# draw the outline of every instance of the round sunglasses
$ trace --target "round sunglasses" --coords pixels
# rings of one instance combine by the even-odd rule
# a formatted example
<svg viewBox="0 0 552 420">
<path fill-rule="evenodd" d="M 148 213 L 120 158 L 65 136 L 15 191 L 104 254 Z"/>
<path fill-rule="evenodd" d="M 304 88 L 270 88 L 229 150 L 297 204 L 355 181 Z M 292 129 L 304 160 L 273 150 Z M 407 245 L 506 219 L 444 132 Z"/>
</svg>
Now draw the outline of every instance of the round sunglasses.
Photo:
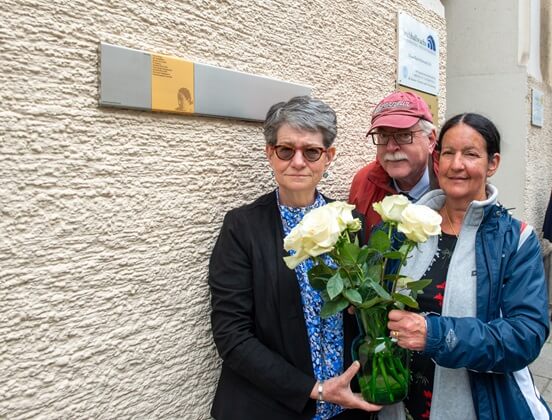
<svg viewBox="0 0 552 420">
<path fill-rule="evenodd" d="M 321 157 L 323 153 L 327 152 L 327 148 L 310 146 L 303 148 L 294 148 L 289 146 L 283 145 L 277 145 L 273 147 L 278 158 L 282 160 L 287 161 L 291 160 L 294 156 L 297 150 L 301 150 L 303 156 L 306 161 L 310 162 L 314 162 L 318 161 Z"/>
</svg>

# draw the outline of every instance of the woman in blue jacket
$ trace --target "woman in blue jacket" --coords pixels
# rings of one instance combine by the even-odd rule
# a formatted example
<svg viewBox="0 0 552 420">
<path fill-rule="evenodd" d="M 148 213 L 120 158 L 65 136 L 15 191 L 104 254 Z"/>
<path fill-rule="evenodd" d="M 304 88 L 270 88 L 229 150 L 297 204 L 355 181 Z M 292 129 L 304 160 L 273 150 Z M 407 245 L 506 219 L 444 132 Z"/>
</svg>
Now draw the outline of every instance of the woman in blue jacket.
<svg viewBox="0 0 552 420">
<path fill-rule="evenodd" d="M 437 147 L 440 152 L 439 169 L 439 182 L 441 189 L 427 193 L 418 203 L 427 205 L 440 212 L 443 220 L 440 237 L 432 237 L 413 252 L 401 273 L 416 279 L 429 278 L 433 280 L 419 299 L 421 313 L 395 310 L 390 312 L 388 327 L 400 346 L 414 351 L 412 367 L 413 377 L 411 391 L 404 404 L 413 419 L 549 419 L 551 413 L 533 383 L 527 366 L 537 357 L 549 333 L 547 290 L 538 238 L 531 227 L 511 216 L 497 200 L 498 190 L 486 181 L 497 171 L 500 160 L 500 136 L 494 124 L 481 115 L 468 113 L 455 116 L 446 122 L 441 130 Z M 380 418 L 404 418 L 404 409 L 398 405 L 385 409 Z"/>
</svg>

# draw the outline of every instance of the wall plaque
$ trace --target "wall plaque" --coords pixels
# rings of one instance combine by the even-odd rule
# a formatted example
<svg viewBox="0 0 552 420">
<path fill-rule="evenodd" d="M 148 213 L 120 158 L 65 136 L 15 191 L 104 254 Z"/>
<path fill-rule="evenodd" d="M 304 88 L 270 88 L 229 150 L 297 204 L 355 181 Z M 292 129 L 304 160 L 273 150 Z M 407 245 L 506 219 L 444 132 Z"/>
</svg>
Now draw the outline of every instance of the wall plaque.
<svg viewBox="0 0 552 420">
<path fill-rule="evenodd" d="M 263 121 L 270 106 L 277 102 L 289 100 L 293 96 L 310 95 L 312 88 L 308 86 L 185 60 L 180 58 L 131 49 L 101 42 L 100 47 L 100 106 L 148 110 L 152 111 L 234 118 L 248 120 Z"/>
</svg>

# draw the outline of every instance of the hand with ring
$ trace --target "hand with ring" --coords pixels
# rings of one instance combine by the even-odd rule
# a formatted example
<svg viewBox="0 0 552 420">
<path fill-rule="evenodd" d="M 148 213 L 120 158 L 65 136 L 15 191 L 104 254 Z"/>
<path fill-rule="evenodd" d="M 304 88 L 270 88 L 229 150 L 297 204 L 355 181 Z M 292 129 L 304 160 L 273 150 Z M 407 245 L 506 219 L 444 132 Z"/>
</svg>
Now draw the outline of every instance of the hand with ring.
<svg viewBox="0 0 552 420">
<path fill-rule="evenodd" d="M 413 312 L 395 309 L 390 311 L 388 315 L 388 322 L 387 327 L 389 328 L 391 337 L 395 338 L 399 346 L 410 350 L 421 351 L 425 349 L 427 333 L 426 319 L 421 315 Z"/>
</svg>

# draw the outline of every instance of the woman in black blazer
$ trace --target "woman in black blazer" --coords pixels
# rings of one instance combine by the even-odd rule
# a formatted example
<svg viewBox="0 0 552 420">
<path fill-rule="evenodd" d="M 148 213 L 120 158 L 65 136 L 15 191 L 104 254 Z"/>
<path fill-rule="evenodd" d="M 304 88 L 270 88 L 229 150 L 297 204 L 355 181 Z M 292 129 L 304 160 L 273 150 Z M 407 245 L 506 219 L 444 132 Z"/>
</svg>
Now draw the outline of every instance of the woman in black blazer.
<svg viewBox="0 0 552 420">
<path fill-rule="evenodd" d="M 379 409 L 351 391 L 350 383 L 359 368 L 358 362 L 351 364 L 350 344 L 356 333 L 355 318 L 345 312 L 323 320 L 318 316 L 322 302 L 318 293 L 310 287 L 306 273 L 312 264 L 309 259 L 291 271 L 284 263 L 283 239 L 310 209 L 323 205 L 330 200 L 317 192 L 316 187 L 335 155 L 334 141 L 337 129 L 335 112 L 321 101 L 304 96 L 273 105 L 268 112 L 265 122 L 266 155 L 273 170 L 278 189 L 247 205 L 230 211 L 226 216 L 210 261 L 209 282 L 212 300 L 212 326 L 214 339 L 223 363 L 211 413 L 216 420 L 346 419 L 369 418 L 366 412 Z"/>
</svg>

